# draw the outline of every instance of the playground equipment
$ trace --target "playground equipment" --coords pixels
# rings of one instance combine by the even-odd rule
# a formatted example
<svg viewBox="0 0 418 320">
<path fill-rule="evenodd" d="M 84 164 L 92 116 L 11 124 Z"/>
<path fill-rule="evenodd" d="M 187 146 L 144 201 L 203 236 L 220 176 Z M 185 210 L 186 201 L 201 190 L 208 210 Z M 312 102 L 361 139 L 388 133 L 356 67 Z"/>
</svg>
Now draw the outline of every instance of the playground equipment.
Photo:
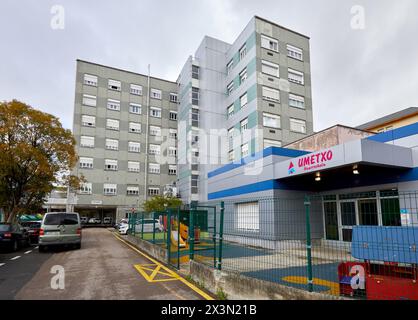
<svg viewBox="0 0 418 320">
<path fill-rule="evenodd" d="M 179 236 L 179 232 L 177 231 L 171 231 L 171 241 L 172 245 L 177 246 L 175 247 L 180 246 L 178 247 L 182 248 L 186 247 L 186 244 L 181 235 L 180 233 L 180 239 Z"/>
<path fill-rule="evenodd" d="M 418 227 L 389 227 L 367 226 L 357 226 L 353 228 L 352 247 L 352 256 L 360 261 L 358 262 L 345 262 L 340 264 L 338 268 L 341 295 L 364 297 L 370 300 L 418 300 L 418 253 L 417 249 L 418 241 Z"/>
</svg>

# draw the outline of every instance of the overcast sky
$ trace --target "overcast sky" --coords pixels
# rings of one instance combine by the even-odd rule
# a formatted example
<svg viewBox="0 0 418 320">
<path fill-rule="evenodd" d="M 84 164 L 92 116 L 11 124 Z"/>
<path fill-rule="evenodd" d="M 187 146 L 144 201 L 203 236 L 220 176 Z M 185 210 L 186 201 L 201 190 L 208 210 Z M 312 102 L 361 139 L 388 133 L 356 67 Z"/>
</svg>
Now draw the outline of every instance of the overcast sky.
<svg viewBox="0 0 418 320">
<path fill-rule="evenodd" d="M 194 53 L 205 34 L 229 42 L 234 40 L 255 14 L 311 37 L 311 66 L 313 89 L 314 127 L 317 131 L 338 123 L 353 126 L 401 109 L 418 105 L 418 1 L 412 0 L 221 0 L 149 0 L 94 1 L 36 0 L 30 1 L 0 0 L 0 100 L 18 99 L 59 117 L 66 128 L 72 128 L 75 81 L 75 59 L 81 59 L 141 73 L 147 73 L 147 64 L 151 64 L 152 75 L 175 81 L 180 70 L 188 56 Z M 51 29 L 51 8 L 55 5 L 62 5 L 65 11 L 65 29 Z M 351 27 L 353 16 L 351 8 L 359 4 L 365 8 L 365 28 L 359 31 Z"/>
</svg>

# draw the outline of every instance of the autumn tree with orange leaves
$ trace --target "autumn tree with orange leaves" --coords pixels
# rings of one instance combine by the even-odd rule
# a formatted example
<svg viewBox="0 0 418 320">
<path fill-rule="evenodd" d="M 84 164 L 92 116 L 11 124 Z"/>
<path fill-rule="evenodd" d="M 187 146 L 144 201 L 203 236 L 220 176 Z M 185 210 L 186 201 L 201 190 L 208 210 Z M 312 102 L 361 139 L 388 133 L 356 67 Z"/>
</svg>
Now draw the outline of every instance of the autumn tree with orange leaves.
<svg viewBox="0 0 418 320">
<path fill-rule="evenodd" d="M 16 100 L 8 102 L 0 102 L 0 207 L 4 210 L 7 222 L 15 221 L 20 214 L 32 212 L 41 208 L 47 196 L 52 190 L 56 184 L 67 185 L 76 189 L 81 180 L 69 173 L 78 160 L 75 150 L 75 140 L 70 130 L 64 129 L 58 118 L 52 115 L 34 109 L 30 106 Z"/>
</svg>

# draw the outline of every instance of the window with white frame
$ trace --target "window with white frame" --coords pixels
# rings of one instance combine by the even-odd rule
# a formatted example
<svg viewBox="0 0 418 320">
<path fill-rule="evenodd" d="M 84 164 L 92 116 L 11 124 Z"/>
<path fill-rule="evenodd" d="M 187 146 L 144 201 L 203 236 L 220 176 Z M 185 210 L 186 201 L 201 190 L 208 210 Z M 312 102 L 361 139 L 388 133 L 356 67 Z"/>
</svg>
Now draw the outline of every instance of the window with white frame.
<svg viewBox="0 0 418 320">
<path fill-rule="evenodd" d="M 139 133 L 137 134 L 141 133 L 141 123 L 133 122 L 129 122 L 129 132 L 134 133 Z"/>
<path fill-rule="evenodd" d="M 95 142 L 95 137 L 91 136 L 81 136 L 80 139 L 80 146 L 83 147 L 90 148 L 94 148 Z"/>
<path fill-rule="evenodd" d="M 116 80 L 109 79 L 108 82 L 108 89 L 117 91 L 121 91 L 121 82 Z"/>
<path fill-rule="evenodd" d="M 176 175 L 177 173 L 177 166 L 175 165 L 169 165 L 168 168 L 168 174 L 171 175 Z"/>
<path fill-rule="evenodd" d="M 160 165 L 161 164 L 151 163 L 149 165 L 149 173 L 154 174 L 160 174 Z"/>
<path fill-rule="evenodd" d="M 174 103 L 178 103 L 178 95 L 175 93 L 170 93 L 170 102 Z"/>
<path fill-rule="evenodd" d="M 289 82 L 290 82 L 302 85 L 304 84 L 304 75 L 303 73 L 289 68 L 288 71 L 288 78 Z"/>
<path fill-rule="evenodd" d="M 82 103 L 82 104 L 87 106 L 96 107 L 97 105 L 97 97 L 93 95 L 83 94 Z"/>
<path fill-rule="evenodd" d="M 160 194 L 160 189 L 157 187 L 149 187 L 148 190 L 148 195 L 151 196 L 155 196 Z"/>
<path fill-rule="evenodd" d="M 162 91 L 158 89 L 151 88 L 151 93 L 150 97 L 152 98 L 161 100 L 162 98 Z"/>
<path fill-rule="evenodd" d="M 281 147 L 282 145 L 281 141 L 266 139 L 265 138 L 263 142 L 264 146 L 264 149 L 270 147 Z"/>
<path fill-rule="evenodd" d="M 240 72 L 239 76 L 240 84 L 244 83 L 247 79 L 248 75 L 247 74 L 247 68 L 244 69 L 244 70 Z"/>
<path fill-rule="evenodd" d="M 246 56 L 247 52 L 246 44 L 244 44 L 239 51 L 240 62 L 245 56 Z"/>
<path fill-rule="evenodd" d="M 128 152 L 136 153 L 140 153 L 141 145 L 139 142 L 135 142 L 129 141 L 128 144 Z"/>
<path fill-rule="evenodd" d="M 142 95 L 142 86 L 134 84 L 130 84 L 130 93 L 133 95 Z"/>
<path fill-rule="evenodd" d="M 301 49 L 288 44 L 287 47 L 288 56 L 290 57 L 298 60 L 303 61 L 303 50 Z"/>
<path fill-rule="evenodd" d="M 136 173 L 140 172 L 140 162 L 134 161 L 128 161 L 128 172 L 136 172 Z"/>
<path fill-rule="evenodd" d="M 289 106 L 297 108 L 304 109 L 305 107 L 305 101 L 304 97 L 292 94 L 289 94 Z"/>
<path fill-rule="evenodd" d="M 263 35 L 261 35 L 261 47 L 265 48 L 266 49 L 278 52 L 279 50 L 279 44 L 277 39 L 271 38 L 267 36 Z"/>
<path fill-rule="evenodd" d="M 248 156 L 249 154 L 249 147 L 248 143 L 246 143 L 242 145 L 241 148 L 241 156 L 244 157 Z"/>
<path fill-rule="evenodd" d="M 234 150 L 232 150 L 228 152 L 228 161 L 233 162 L 234 160 Z"/>
<path fill-rule="evenodd" d="M 177 139 L 177 129 L 171 129 L 170 127 L 169 132 L 169 138 L 172 139 Z"/>
<path fill-rule="evenodd" d="M 150 116 L 153 117 L 157 118 L 161 118 L 161 108 L 155 107 L 151 107 L 150 110 Z"/>
<path fill-rule="evenodd" d="M 276 128 L 280 128 L 280 116 L 278 115 L 271 114 L 267 113 L 263 113 L 263 126 L 267 127 Z"/>
<path fill-rule="evenodd" d="M 107 109 L 115 111 L 120 111 L 120 102 L 119 100 L 109 99 L 108 98 L 107 105 Z"/>
<path fill-rule="evenodd" d="M 228 84 L 227 89 L 227 94 L 230 95 L 231 95 L 234 90 L 234 82 L 232 81 Z"/>
<path fill-rule="evenodd" d="M 252 202 L 248 203 L 239 203 L 235 204 L 236 220 L 236 228 L 241 230 L 257 232 L 260 230 L 259 219 L 260 221 L 259 206 L 258 202 Z"/>
<path fill-rule="evenodd" d="M 199 105 L 200 95 L 199 88 L 193 87 L 192 87 L 192 105 L 196 105 L 197 106 Z"/>
<path fill-rule="evenodd" d="M 86 115 L 82 115 L 82 126 L 91 127 L 95 127 L 95 116 Z"/>
<path fill-rule="evenodd" d="M 290 130 L 295 132 L 302 133 L 306 134 L 306 121 L 298 119 L 295 119 L 291 118 L 290 121 Z"/>
<path fill-rule="evenodd" d="M 106 139 L 105 144 L 105 148 L 108 150 L 116 150 L 116 151 L 118 150 L 119 142 L 118 140 L 112 139 Z"/>
<path fill-rule="evenodd" d="M 150 144 L 149 147 L 149 151 L 148 151 L 150 155 L 160 155 L 161 153 L 161 147 L 160 145 Z"/>
<path fill-rule="evenodd" d="M 119 120 L 113 119 L 106 119 L 106 128 L 110 130 L 114 130 L 118 131 L 119 129 Z"/>
<path fill-rule="evenodd" d="M 246 93 L 240 97 L 240 104 L 241 108 L 243 108 L 247 105 L 248 101 L 247 93 Z"/>
<path fill-rule="evenodd" d="M 97 87 L 98 79 L 98 77 L 93 75 L 88 74 L 84 74 L 84 84 L 86 85 L 93 86 Z"/>
<path fill-rule="evenodd" d="M 228 118 L 232 117 L 234 114 L 234 105 L 230 105 L 227 109 L 227 112 Z"/>
<path fill-rule="evenodd" d="M 115 184 L 104 184 L 103 189 L 103 194 L 105 195 L 112 196 L 117 195 L 117 185 Z"/>
<path fill-rule="evenodd" d="M 175 147 L 169 147 L 168 150 L 168 156 L 175 157 L 177 156 L 177 148 Z"/>
<path fill-rule="evenodd" d="M 170 111 L 169 114 L 169 119 L 175 121 L 177 120 L 177 112 L 175 111 Z"/>
<path fill-rule="evenodd" d="M 200 70 L 199 66 L 193 65 L 192 66 L 192 78 L 195 79 L 199 79 L 199 76 Z"/>
<path fill-rule="evenodd" d="M 152 136 L 161 136 L 161 127 L 155 126 L 150 126 L 149 134 Z"/>
<path fill-rule="evenodd" d="M 242 133 L 246 130 L 248 129 L 248 118 L 246 118 L 240 122 L 240 126 L 241 132 Z"/>
<path fill-rule="evenodd" d="M 262 93 L 263 99 L 271 101 L 275 101 L 280 102 L 280 91 L 272 88 L 263 86 L 262 89 Z"/>
<path fill-rule="evenodd" d="M 104 170 L 109 171 L 117 171 L 118 169 L 118 162 L 117 160 L 109 159 L 105 159 L 105 161 Z"/>
<path fill-rule="evenodd" d="M 228 75 L 232 72 L 234 65 L 234 63 L 233 58 L 227 65 L 227 73 Z"/>
<path fill-rule="evenodd" d="M 130 196 L 135 196 L 139 195 L 139 186 L 127 186 L 127 195 Z"/>
<path fill-rule="evenodd" d="M 92 194 L 92 183 L 88 182 L 84 183 L 81 183 L 79 193 L 82 194 Z"/>
<path fill-rule="evenodd" d="M 93 158 L 85 157 L 80 157 L 79 160 L 79 167 L 83 169 L 93 169 Z"/>
<path fill-rule="evenodd" d="M 130 113 L 135 114 L 141 114 L 142 112 L 142 108 L 140 104 L 130 103 L 129 110 Z"/>
<path fill-rule="evenodd" d="M 275 64 L 265 60 L 262 60 L 262 73 L 270 75 L 270 76 L 279 77 L 279 65 Z"/>
<path fill-rule="evenodd" d="M 228 138 L 229 150 L 233 149 L 233 145 L 234 133 L 234 128 L 230 128 L 228 131 Z"/>
</svg>

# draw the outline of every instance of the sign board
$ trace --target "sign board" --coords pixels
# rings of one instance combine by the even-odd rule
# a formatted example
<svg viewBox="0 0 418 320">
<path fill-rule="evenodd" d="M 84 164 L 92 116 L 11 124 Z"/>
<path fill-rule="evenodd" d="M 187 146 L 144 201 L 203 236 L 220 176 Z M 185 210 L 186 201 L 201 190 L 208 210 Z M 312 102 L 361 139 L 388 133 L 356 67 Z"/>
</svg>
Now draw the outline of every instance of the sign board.
<svg viewBox="0 0 418 320">
<path fill-rule="evenodd" d="M 93 205 L 101 205 L 102 203 L 102 201 L 100 200 L 92 200 L 91 203 Z"/>
</svg>

